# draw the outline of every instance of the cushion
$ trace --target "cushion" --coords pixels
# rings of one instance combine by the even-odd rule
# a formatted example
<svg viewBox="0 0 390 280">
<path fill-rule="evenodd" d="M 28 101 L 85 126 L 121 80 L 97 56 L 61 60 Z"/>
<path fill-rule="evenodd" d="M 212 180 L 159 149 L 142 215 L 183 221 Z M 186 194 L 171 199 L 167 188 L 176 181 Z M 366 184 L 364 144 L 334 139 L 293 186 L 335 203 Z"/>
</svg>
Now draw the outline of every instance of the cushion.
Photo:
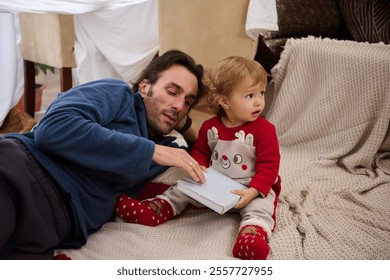
<svg viewBox="0 0 390 280">
<path fill-rule="evenodd" d="M 316 1 L 308 0 L 276 0 L 278 15 L 278 21 L 279 31 L 271 31 L 263 36 L 260 36 L 256 55 L 254 59 L 262 64 L 265 69 L 269 72 L 278 61 L 288 38 L 297 38 L 306 37 L 310 35 L 318 37 L 322 37 L 339 38 L 344 31 L 341 22 L 341 16 L 334 0 L 320 0 Z"/>
<path fill-rule="evenodd" d="M 22 133 L 31 131 L 31 129 L 35 126 L 36 122 L 30 115 L 25 112 L 21 111 L 17 109 L 14 108 L 10 110 L 10 111 L 6 117 L 1 127 L 0 128 L 0 135 L 3 134 L 14 132 Z"/>
<path fill-rule="evenodd" d="M 348 30 L 356 41 L 375 43 L 382 42 L 386 44 L 390 43 L 390 0 L 362 0 L 358 1 L 352 0 L 336 0 Z"/>
<path fill-rule="evenodd" d="M 278 19 L 279 31 L 271 32 L 264 37 L 267 39 L 271 38 L 296 37 L 305 37 L 309 35 L 327 37 L 333 37 L 340 31 L 340 16 L 337 5 L 334 0 L 318 0 L 314 1 L 306 0 L 276 0 L 278 15 Z"/>
</svg>

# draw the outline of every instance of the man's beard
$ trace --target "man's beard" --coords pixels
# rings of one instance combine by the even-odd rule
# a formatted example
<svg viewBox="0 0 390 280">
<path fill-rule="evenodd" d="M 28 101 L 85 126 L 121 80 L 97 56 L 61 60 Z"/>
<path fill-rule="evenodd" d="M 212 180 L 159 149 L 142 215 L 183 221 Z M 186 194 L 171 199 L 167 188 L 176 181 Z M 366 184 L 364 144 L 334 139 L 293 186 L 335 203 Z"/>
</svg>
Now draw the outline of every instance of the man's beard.
<svg viewBox="0 0 390 280">
<path fill-rule="evenodd" d="M 168 134 L 173 130 L 176 125 L 176 123 L 173 125 L 168 127 L 167 125 L 161 125 L 160 122 L 156 121 L 156 120 L 154 117 L 153 120 L 148 118 L 148 129 L 151 135 L 151 136 L 164 135 Z"/>
<path fill-rule="evenodd" d="M 170 133 L 175 127 L 178 124 L 179 120 L 179 114 L 177 111 L 173 110 L 165 110 L 161 112 L 157 112 L 156 110 L 152 110 L 152 112 L 147 112 L 148 116 L 147 122 L 148 124 L 148 128 L 150 135 L 150 136 L 165 135 Z M 163 125 L 162 126 L 163 122 L 160 123 L 160 119 L 161 115 L 164 115 L 164 113 L 168 113 L 168 114 L 173 116 L 177 119 L 176 121 L 172 126 L 168 125 Z M 153 94 L 153 91 L 151 86 L 147 93 L 148 98 L 152 98 Z M 154 109 L 154 108 L 150 102 L 150 108 L 148 109 Z M 149 114 L 152 113 L 152 115 Z"/>
</svg>

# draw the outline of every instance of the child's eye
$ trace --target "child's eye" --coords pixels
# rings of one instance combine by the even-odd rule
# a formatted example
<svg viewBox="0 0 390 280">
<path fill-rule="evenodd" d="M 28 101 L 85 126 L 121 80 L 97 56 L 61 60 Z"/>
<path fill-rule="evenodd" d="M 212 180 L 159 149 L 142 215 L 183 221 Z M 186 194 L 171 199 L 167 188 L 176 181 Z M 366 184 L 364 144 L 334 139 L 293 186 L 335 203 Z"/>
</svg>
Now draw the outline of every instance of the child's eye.
<svg viewBox="0 0 390 280">
<path fill-rule="evenodd" d="M 259 94 L 261 97 L 265 95 L 265 92 L 263 91 L 262 90 Z"/>
<path fill-rule="evenodd" d="M 253 94 L 249 94 L 244 97 L 247 99 L 252 99 L 253 98 Z"/>
</svg>

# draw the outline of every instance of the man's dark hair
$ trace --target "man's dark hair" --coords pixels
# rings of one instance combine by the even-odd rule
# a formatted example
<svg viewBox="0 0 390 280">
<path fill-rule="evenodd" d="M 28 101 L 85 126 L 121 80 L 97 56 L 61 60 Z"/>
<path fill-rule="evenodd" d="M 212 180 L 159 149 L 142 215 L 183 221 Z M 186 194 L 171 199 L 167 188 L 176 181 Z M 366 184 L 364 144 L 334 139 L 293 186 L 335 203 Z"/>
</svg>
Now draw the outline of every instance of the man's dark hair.
<svg viewBox="0 0 390 280">
<path fill-rule="evenodd" d="M 161 55 L 154 58 L 150 63 L 143 71 L 138 79 L 134 84 L 132 88 L 133 92 L 137 92 L 139 89 L 139 85 L 142 80 L 146 79 L 152 85 L 158 80 L 162 72 L 168 69 L 174 65 L 181 65 L 187 69 L 196 76 L 198 84 L 198 91 L 194 105 L 203 93 L 204 88 L 202 80 L 203 74 L 203 68 L 201 64 L 196 64 L 193 58 L 187 54 L 179 50 L 169 50 Z"/>
</svg>

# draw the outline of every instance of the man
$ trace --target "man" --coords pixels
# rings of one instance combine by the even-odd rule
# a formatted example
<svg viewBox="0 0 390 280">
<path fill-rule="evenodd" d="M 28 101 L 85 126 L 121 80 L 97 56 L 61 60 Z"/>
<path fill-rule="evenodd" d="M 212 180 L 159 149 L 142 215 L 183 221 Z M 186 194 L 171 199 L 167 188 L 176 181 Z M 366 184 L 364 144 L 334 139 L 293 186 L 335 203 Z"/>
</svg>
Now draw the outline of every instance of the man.
<svg viewBox="0 0 390 280">
<path fill-rule="evenodd" d="M 203 89 L 202 79 L 203 68 L 195 63 L 191 57 L 181 51 L 169 51 L 153 60 L 142 73 L 132 92 L 127 84 L 118 80 L 106 79 L 83 84 L 59 95 L 48 109 L 45 115 L 32 132 L 24 134 L 9 134 L 0 140 L 0 259 L 51 259 L 55 248 L 77 248 L 85 244 L 89 234 L 94 232 L 113 217 L 116 196 L 120 193 L 135 195 L 144 184 L 163 172 L 169 166 L 182 167 L 194 180 L 205 181 L 200 165 L 184 150 L 173 146 L 172 139 L 164 137 L 182 122 L 191 107 L 197 100 Z"/>
</svg>

